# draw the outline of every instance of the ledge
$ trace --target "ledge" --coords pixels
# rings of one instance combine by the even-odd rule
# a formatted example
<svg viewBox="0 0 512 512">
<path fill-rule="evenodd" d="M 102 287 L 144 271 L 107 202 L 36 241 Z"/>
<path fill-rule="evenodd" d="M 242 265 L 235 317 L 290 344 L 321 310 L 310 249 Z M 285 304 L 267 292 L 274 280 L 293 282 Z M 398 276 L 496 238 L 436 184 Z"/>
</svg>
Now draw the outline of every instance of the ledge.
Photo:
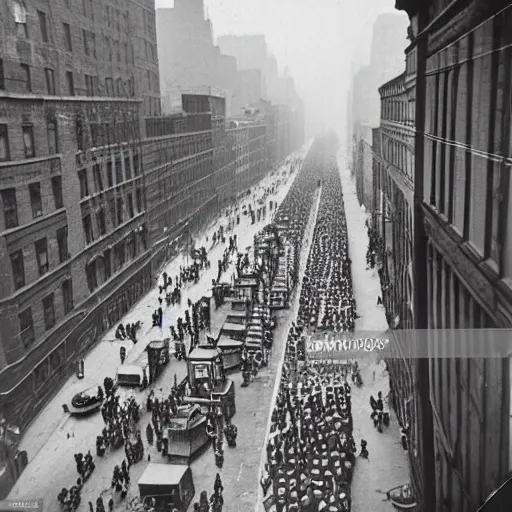
<svg viewBox="0 0 512 512">
<path fill-rule="evenodd" d="M 68 102 L 89 103 L 93 102 L 114 103 L 143 103 L 142 99 L 111 97 L 83 96 L 62 96 L 38 94 L 22 94 L 6 92 L 2 90 L 0 93 L 0 98 L 4 99 L 8 99 L 39 102 Z"/>
</svg>

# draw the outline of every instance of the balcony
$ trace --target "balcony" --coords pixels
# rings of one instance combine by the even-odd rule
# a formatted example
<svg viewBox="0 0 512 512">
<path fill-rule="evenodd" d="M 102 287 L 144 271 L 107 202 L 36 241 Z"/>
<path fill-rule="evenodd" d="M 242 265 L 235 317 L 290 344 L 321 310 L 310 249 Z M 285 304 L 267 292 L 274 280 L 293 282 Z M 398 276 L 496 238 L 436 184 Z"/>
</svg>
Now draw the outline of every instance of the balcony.
<svg viewBox="0 0 512 512">
<path fill-rule="evenodd" d="M 9 161 L 0 163 L 0 180 L 3 186 L 8 185 L 14 186 L 18 183 L 33 180 L 37 180 L 61 173 L 61 155 L 52 155 L 50 156 L 40 157 L 15 161 Z"/>
</svg>

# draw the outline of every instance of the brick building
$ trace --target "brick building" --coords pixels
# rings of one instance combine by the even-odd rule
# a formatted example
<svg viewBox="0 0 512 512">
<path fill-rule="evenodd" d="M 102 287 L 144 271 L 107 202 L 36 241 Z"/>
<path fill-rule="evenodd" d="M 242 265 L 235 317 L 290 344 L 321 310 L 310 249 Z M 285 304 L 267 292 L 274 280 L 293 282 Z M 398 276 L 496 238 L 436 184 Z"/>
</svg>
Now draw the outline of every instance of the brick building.
<svg viewBox="0 0 512 512">
<path fill-rule="evenodd" d="M 231 198 L 270 171 L 266 157 L 269 132 L 284 140 L 274 157 L 283 159 L 294 147 L 290 142 L 290 122 L 279 118 L 268 133 L 265 124 L 232 131 L 226 130 L 225 97 L 211 89 L 182 94 L 179 113 L 161 116 L 154 5 L 153 0 L 58 2 L 8 0 L 0 5 L 0 21 L 3 37 L 0 42 L 0 264 L 4 284 L 0 289 L 0 410 L 12 422 L 23 430 L 76 367 L 76 362 L 151 288 L 158 270 L 182 238 L 189 236 L 219 210 L 219 196 Z"/>
<path fill-rule="evenodd" d="M 86 352 L 101 333 L 114 324 L 150 286 L 150 254 L 145 225 L 145 204 L 141 163 L 141 138 L 143 134 L 142 116 L 159 112 L 158 70 L 153 2 L 86 1 L 82 3 L 9 0 L 0 5 L 0 22 L 3 35 L 0 45 L 0 197 L 2 214 L 0 220 L 0 264 L 5 284 L 1 287 L 0 368 L 0 395 L 2 413 L 23 429 L 74 368 L 74 362 Z"/>
<path fill-rule="evenodd" d="M 451 329 L 508 328 L 512 325 L 511 252 L 510 219 L 512 212 L 510 189 L 510 122 L 511 88 L 510 45 L 512 18 L 510 2 L 476 0 L 462 4 L 445 0 L 422 2 L 402 0 L 396 4 L 410 16 L 411 53 L 417 77 L 415 115 L 416 128 L 413 231 L 414 320 L 417 329 Z M 470 355 L 464 358 L 433 358 L 423 361 L 418 376 L 423 417 L 421 421 L 424 471 L 424 510 L 470 511 L 478 509 L 486 497 L 508 477 L 511 468 L 510 449 L 510 363 L 508 359 L 476 359 Z"/>
<path fill-rule="evenodd" d="M 413 55 L 406 50 L 406 71 L 380 87 L 381 109 L 380 127 L 373 132 L 373 188 L 374 196 L 372 226 L 378 237 L 381 250 L 378 259 L 380 264 L 384 306 L 389 325 L 394 329 L 414 329 L 412 305 L 413 298 L 412 279 L 413 222 L 414 124 L 414 94 L 415 80 L 414 67 L 410 65 Z M 419 437 L 421 430 L 418 420 L 417 386 L 417 365 L 415 360 L 403 356 L 408 352 L 402 349 L 401 356 L 387 360 L 393 394 L 393 404 L 402 427 L 409 425 L 408 452 L 412 477 L 417 496 L 422 493 L 422 469 L 419 457 Z M 403 340 L 398 336 L 395 342 L 399 343 Z"/>
</svg>

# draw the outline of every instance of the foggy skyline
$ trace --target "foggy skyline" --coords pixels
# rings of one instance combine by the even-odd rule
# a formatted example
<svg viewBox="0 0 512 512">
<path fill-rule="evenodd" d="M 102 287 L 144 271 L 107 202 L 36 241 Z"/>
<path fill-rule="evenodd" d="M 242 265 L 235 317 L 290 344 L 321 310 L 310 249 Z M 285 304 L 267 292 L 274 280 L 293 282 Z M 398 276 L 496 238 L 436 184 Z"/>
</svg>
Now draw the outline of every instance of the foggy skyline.
<svg viewBox="0 0 512 512">
<path fill-rule="evenodd" d="M 280 75 L 287 66 L 290 74 L 295 80 L 297 91 L 305 102 L 307 133 L 315 132 L 323 127 L 332 127 L 341 132 L 346 128 L 346 100 L 352 74 L 369 61 L 373 23 L 379 14 L 392 13 L 407 19 L 406 14 L 394 10 L 394 0 L 360 0 L 353 2 L 345 0 L 240 0 L 205 0 L 205 10 L 212 23 L 215 40 L 219 36 L 228 34 L 239 35 L 261 34 L 265 36 L 269 50 L 277 58 Z M 156 0 L 156 8 L 174 7 L 174 0 Z M 405 32 L 396 36 L 404 39 L 404 49 L 407 44 Z"/>
</svg>

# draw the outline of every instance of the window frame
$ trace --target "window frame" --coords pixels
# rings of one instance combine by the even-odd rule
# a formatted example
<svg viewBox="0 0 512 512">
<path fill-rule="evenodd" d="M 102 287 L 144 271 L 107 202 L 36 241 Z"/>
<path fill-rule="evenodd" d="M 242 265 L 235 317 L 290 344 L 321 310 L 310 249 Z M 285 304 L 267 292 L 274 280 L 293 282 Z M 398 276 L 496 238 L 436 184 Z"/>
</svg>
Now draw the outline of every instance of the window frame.
<svg viewBox="0 0 512 512">
<path fill-rule="evenodd" d="M 61 287 L 62 296 L 63 302 L 64 314 L 66 315 L 70 313 L 74 308 L 74 303 L 73 288 L 72 277 L 63 281 Z"/>
<path fill-rule="evenodd" d="M 21 311 L 18 315 L 18 320 L 20 328 L 20 337 L 26 350 L 28 348 L 35 342 L 35 334 L 33 318 L 31 307 L 29 307 Z M 26 314 L 27 325 L 23 328 L 25 321 L 25 316 Z M 23 334 L 29 332 L 29 337 Z M 29 338 L 29 342 L 27 344 L 26 339 Z"/>
<path fill-rule="evenodd" d="M 64 207 L 62 188 L 62 176 L 58 175 L 51 178 L 52 188 L 52 192 L 54 200 L 54 204 L 56 209 L 60 209 Z M 58 187 L 57 185 L 58 182 Z"/>
<path fill-rule="evenodd" d="M 51 330 L 56 324 L 55 306 L 54 293 L 52 292 L 47 295 L 48 296 L 43 297 L 42 302 L 43 310 L 43 314 L 45 329 L 47 331 Z M 49 316 L 47 315 L 48 311 L 50 314 Z"/>
<path fill-rule="evenodd" d="M 42 238 L 34 242 L 35 248 L 36 258 L 39 274 L 40 277 L 44 275 L 49 272 L 48 241 L 46 237 Z M 40 256 L 43 254 L 47 255 L 46 256 L 46 264 L 41 264 Z M 44 243 L 44 250 L 39 250 L 43 248 Z"/>
<path fill-rule="evenodd" d="M 15 228 L 19 226 L 19 222 L 17 206 L 16 187 L 10 187 L 12 188 L 4 189 L 0 190 L 4 220 L 4 225 L 6 230 Z M 9 215 L 13 217 L 13 222 L 8 222 Z M 12 193 L 11 199 L 14 201 L 5 200 Z M 10 209 L 6 209 L 6 206 L 10 203 Z"/>
<path fill-rule="evenodd" d="M 4 162 L 9 161 L 11 160 L 10 153 L 10 146 L 9 142 L 8 125 L 6 124 L 0 124 L 0 140 L 4 137 L 5 143 L 6 154 L 5 158 L 0 157 L 0 162 Z"/>
<path fill-rule="evenodd" d="M 43 11 L 39 10 L 37 11 L 38 15 L 39 25 L 41 36 L 42 42 L 45 43 L 50 43 L 50 42 L 47 19 L 46 13 Z"/>
<path fill-rule="evenodd" d="M 59 257 L 59 262 L 62 264 L 70 258 L 69 249 L 68 236 L 69 238 L 68 231 L 68 227 L 67 225 L 56 230 L 56 237 L 58 249 Z"/>
<path fill-rule="evenodd" d="M 51 68 L 44 68 L 45 74 L 47 93 L 48 95 L 52 95 L 52 96 L 56 95 L 56 91 L 55 74 L 54 70 Z"/>
<path fill-rule="evenodd" d="M 12 276 L 14 289 L 17 291 L 24 287 L 26 284 L 26 274 L 24 264 L 24 257 L 22 249 L 20 249 L 8 255 L 10 260 Z M 18 259 L 20 267 L 20 279 L 16 280 L 15 263 L 15 257 L 19 257 Z"/>
<path fill-rule="evenodd" d="M 64 22 L 62 23 L 64 35 L 64 45 L 66 50 L 70 52 L 74 51 L 73 50 L 72 44 L 72 40 L 71 27 L 69 23 Z"/>
<path fill-rule="evenodd" d="M 66 70 L 66 81 L 69 95 L 72 97 L 76 96 L 75 95 L 74 76 L 73 71 L 68 70 L 67 72 Z"/>
<path fill-rule="evenodd" d="M 57 121 L 54 119 L 48 119 L 47 122 L 47 129 L 48 149 L 50 155 L 55 155 L 59 153 L 58 127 Z M 54 136 L 54 151 L 52 152 L 51 142 L 50 138 L 50 134 L 53 130 Z"/>
<path fill-rule="evenodd" d="M 43 216 L 43 205 L 41 189 L 41 182 L 34 182 L 29 184 L 29 194 L 32 214 L 32 218 L 35 219 Z"/>
<path fill-rule="evenodd" d="M 22 137 L 24 148 L 25 158 L 35 158 L 36 154 L 35 150 L 34 129 L 34 124 L 26 123 L 22 125 Z M 27 143 L 26 136 L 28 136 L 30 144 L 28 146 Z"/>
</svg>

